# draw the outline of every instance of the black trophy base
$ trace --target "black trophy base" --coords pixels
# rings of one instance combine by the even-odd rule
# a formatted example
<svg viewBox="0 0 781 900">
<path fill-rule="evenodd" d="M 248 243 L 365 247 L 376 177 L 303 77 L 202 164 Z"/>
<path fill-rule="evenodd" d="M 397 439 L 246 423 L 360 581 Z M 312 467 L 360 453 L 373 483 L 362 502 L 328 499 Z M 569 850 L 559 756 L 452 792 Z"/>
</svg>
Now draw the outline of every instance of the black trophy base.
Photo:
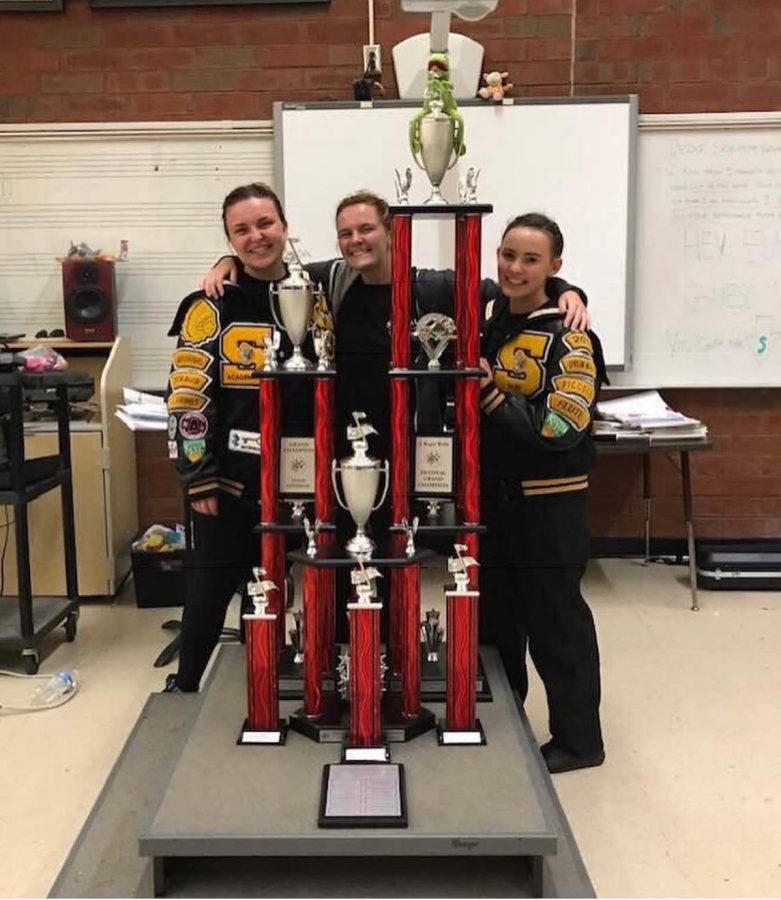
<svg viewBox="0 0 781 900">
<path fill-rule="evenodd" d="M 404 770 L 403 765 L 386 762 L 356 762 L 324 765 L 318 824 L 320 828 L 404 828 L 408 827 Z"/>
<path fill-rule="evenodd" d="M 327 694 L 323 696 L 322 713 L 318 716 L 308 716 L 302 707 L 291 714 L 288 721 L 290 728 L 317 743 L 343 743 L 347 735 L 349 728 L 348 708 L 335 694 Z"/>
<path fill-rule="evenodd" d="M 241 746 L 283 746 L 286 742 L 288 726 L 284 721 L 280 720 L 276 729 L 262 730 L 264 729 L 252 729 L 249 727 L 248 720 L 245 720 L 236 743 Z"/>
<path fill-rule="evenodd" d="M 436 717 L 432 711 L 423 706 L 415 716 L 405 716 L 401 710 L 401 697 L 397 694 L 386 694 L 382 703 L 382 722 L 383 734 L 386 740 L 392 743 L 402 743 L 410 741 L 436 727 Z"/>
<path fill-rule="evenodd" d="M 303 698 L 304 667 L 303 662 L 297 663 L 295 659 L 295 652 L 291 646 L 287 645 L 278 662 L 278 674 L 279 696 L 281 700 L 299 700 Z M 335 691 L 335 682 L 333 674 L 322 675 L 321 683 L 322 689 L 326 694 Z"/>
<path fill-rule="evenodd" d="M 438 723 L 437 728 L 437 738 L 440 746 L 478 746 L 487 744 L 485 733 L 479 719 L 475 719 L 475 729 L 449 729 L 443 723 Z"/>
<path fill-rule="evenodd" d="M 428 660 L 425 644 L 421 643 L 420 651 L 421 667 L 421 699 L 425 702 L 444 702 L 446 698 L 446 642 L 442 642 L 437 660 Z M 493 698 L 489 682 L 481 660 L 478 656 L 478 669 L 476 681 L 477 702 L 492 702 Z M 390 682 L 390 691 L 396 695 L 401 691 L 401 683 L 398 676 L 394 675 Z"/>
</svg>

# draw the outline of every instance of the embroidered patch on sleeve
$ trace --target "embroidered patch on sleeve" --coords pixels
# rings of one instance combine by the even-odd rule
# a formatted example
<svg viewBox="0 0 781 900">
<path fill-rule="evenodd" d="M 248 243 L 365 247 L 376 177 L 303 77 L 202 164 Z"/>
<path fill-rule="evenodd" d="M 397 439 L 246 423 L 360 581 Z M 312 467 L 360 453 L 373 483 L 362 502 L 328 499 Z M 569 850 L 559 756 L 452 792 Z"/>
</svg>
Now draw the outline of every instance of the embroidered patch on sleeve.
<svg viewBox="0 0 781 900">
<path fill-rule="evenodd" d="M 583 431 L 588 425 L 590 421 L 590 414 L 588 408 L 583 405 L 580 401 L 558 393 L 555 393 L 548 396 L 547 403 L 549 410 L 553 411 L 557 413 L 579 431 Z"/>
<path fill-rule="evenodd" d="M 574 395 L 584 400 L 587 404 L 591 405 L 595 398 L 595 387 L 592 379 L 585 377 L 559 375 L 552 378 L 552 385 L 557 392 Z"/>
<path fill-rule="evenodd" d="M 214 359 L 213 355 L 203 350 L 185 347 L 181 347 L 173 352 L 173 366 L 178 369 L 183 368 L 197 369 L 202 371 L 207 369 Z"/>
<path fill-rule="evenodd" d="M 182 444 L 183 453 L 189 462 L 193 463 L 200 461 L 204 456 L 206 447 L 206 443 L 204 439 L 196 440 L 184 440 Z"/>
<path fill-rule="evenodd" d="M 169 412 L 186 411 L 201 411 L 207 407 L 211 399 L 198 392 L 180 389 L 175 391 L 169 396 L 167 405 Z"/>
<path fill-rule="evenodd" d="M 585 350 L 590 353 L 593 352 L 593 346 L 590 337 L 584 332 L 570 332 L 562 337 L 562 341 L 571 351 Z"/>
<path fill-rule="evenodd" d="M 581 353 L 569 353 L 562 357 L 559 364 L 562 372 L 572 375 L 584 375 L 594 379 L 596 378 L 596 367 L 592 358 L 588 355 Z"/>
<path fill-rule="evenodd" d="M 203 372 L 186 369 L 177 369 L 171 373 L 169 380 L 172 390 L 185 389 L 196 391 L 204 391 L 213 380 Z"/>
<path fill-rule="evenodd" d="M 185 316 L 181 331 L 182 339 L 189 344 L 196 346 L 206 343 L 216 337 L 219 332 L 219 316 L 216 308 L 207 298 L 199 298 L 192 303 Z"/>
<path fill-rule="evenodd" d="M 545 418 L 541 432 L 542 437 L 554 438 L 561 437 L 570 431 L 570 425 L 560 416 L 555 412 L 549 411 Z"/>
</svg>

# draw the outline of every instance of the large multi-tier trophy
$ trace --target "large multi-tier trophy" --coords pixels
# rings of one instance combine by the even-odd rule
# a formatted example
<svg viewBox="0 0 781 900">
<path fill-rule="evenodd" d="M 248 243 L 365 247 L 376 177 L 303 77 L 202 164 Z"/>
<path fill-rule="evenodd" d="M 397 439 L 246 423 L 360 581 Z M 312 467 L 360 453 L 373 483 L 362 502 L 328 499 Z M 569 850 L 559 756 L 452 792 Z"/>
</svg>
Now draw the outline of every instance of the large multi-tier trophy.
<svg viewBox="0 0 781 900">
<path fill-rule="evenodd" d="M 368 435 L 378 433 L 366 420 L 364 412 L 353 412 L 354 425 L 347 428 L 347 436 L 352 445 L 353 452 L 351 456 L 341 459 L 339 464 L 334 460 L 332 464 L 332 479 L 336 498 L 342 508 L 349 511 L 357 527 L 356 534 L 344 546 L 350 554 L 370 557 L 375 545 L 365 532 L 365 527 L 372 512 L 381 506 L 385 499 L 389 484 L 388 460 L 383 463 L 368 455 Z M 384 474 L 384 487 L 380 499 L 376 502 L 381 474 Z M 342 493 L 340 493 L 337 481 L 337 472 L 341 475 Z"/>
<path fill-rule="evenodd" d="M 303 354 L 301 348 L 311 324 L 316 290 L 302 264 L 291 238 L 290 243 L 292 252 L 288 264 L 289 273 L 287 277 L 271 285 L 270 292 L 271 311 L 277 326 L 287 332 L 293 345 L 293 354 L 283 363 L 282 368 L 288 371 L 301 371 L 311 369 L 313 364 Z"/>
<path fill-rule="evenodd" d="M 456 327 L 453 319 L 441 313 L 431 312 L 420 317 L 415 324 L 412 333 L 419 341 L 428 359 L 428 369 L 441 369 L 440 359 L 448 344 L 456 339 Z"/>
<path fill-rule="evenodd" d="M 426 172 L 432 187 L 431 196 L 426 200 L 426 204 L 443 205 L 448 204 L 439 189 L 446 173 L 465 152 L 464 133 L 464 123 L 453 94 L 453 86 L 450 78 L 448 56 L 444 53 L 431 53 L 428 64 L 428 74 L 422 109 L 414 116 L 410 124 L 410 145 L 416 164 Z"/>
</svg>

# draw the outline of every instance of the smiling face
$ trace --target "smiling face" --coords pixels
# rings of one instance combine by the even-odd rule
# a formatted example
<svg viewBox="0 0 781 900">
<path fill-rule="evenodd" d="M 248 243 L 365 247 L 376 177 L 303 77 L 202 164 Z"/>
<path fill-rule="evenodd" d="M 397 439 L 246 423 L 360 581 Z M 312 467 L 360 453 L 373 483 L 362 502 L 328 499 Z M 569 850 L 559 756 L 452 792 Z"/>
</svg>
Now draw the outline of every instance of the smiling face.
<svg viewBox="0 0 781 900">
<path fill-rule="evenodd" d="M 372 283 L 384 283 L 390 281 L 390 235 L 377 210 L 373 205 L 366 203 L 358 203 L 343 208 L 339 213 L 336 220 L 338 242 L 340 250 L 348 265 L 360 272 L 365 281 Z"/>
<path fill-rule="evenodd" d="M 512 229 L 505 235 L 497 252 L 498 275 L 500 288 L 511 302 L 511 309 L 518 312 L 533 310 L 543 305 L 546 301 L 545 284 L 547 278 L 557 273 L 563 263 L 560 257 L 554 257 L 551 238 L 543 231 L 536 228 L 520 226 Z"/>
<path fill-rule="evenodd" d="M 287 231 L 272 200 L 264 197 L 252 197 L 238 201 L 225 210 L 225 228 L 230 242 L 245 269 L 249 274 L 259 278 L 278 278 L 283 271 L 282 256 L 287 240 Z"/>
</svg>

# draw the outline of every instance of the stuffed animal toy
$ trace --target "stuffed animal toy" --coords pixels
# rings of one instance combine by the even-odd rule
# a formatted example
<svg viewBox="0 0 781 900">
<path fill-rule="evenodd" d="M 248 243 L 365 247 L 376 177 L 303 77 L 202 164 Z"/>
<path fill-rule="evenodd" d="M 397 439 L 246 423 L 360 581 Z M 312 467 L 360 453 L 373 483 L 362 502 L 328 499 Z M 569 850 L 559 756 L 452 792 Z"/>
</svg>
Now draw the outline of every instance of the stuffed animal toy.
<svg viewBox="0 0 781 900">
<path fill-rule="evenodd" d="M 478 94 L 481 98 L 498 102 L 504 98 L 505 92 L 512 88 L 514 84 L 504 81 L 509 77 L 509 72 L 503 72 L 493 71 L 482 75 L 487 85 L 479 89 Z"/>
</svg>

